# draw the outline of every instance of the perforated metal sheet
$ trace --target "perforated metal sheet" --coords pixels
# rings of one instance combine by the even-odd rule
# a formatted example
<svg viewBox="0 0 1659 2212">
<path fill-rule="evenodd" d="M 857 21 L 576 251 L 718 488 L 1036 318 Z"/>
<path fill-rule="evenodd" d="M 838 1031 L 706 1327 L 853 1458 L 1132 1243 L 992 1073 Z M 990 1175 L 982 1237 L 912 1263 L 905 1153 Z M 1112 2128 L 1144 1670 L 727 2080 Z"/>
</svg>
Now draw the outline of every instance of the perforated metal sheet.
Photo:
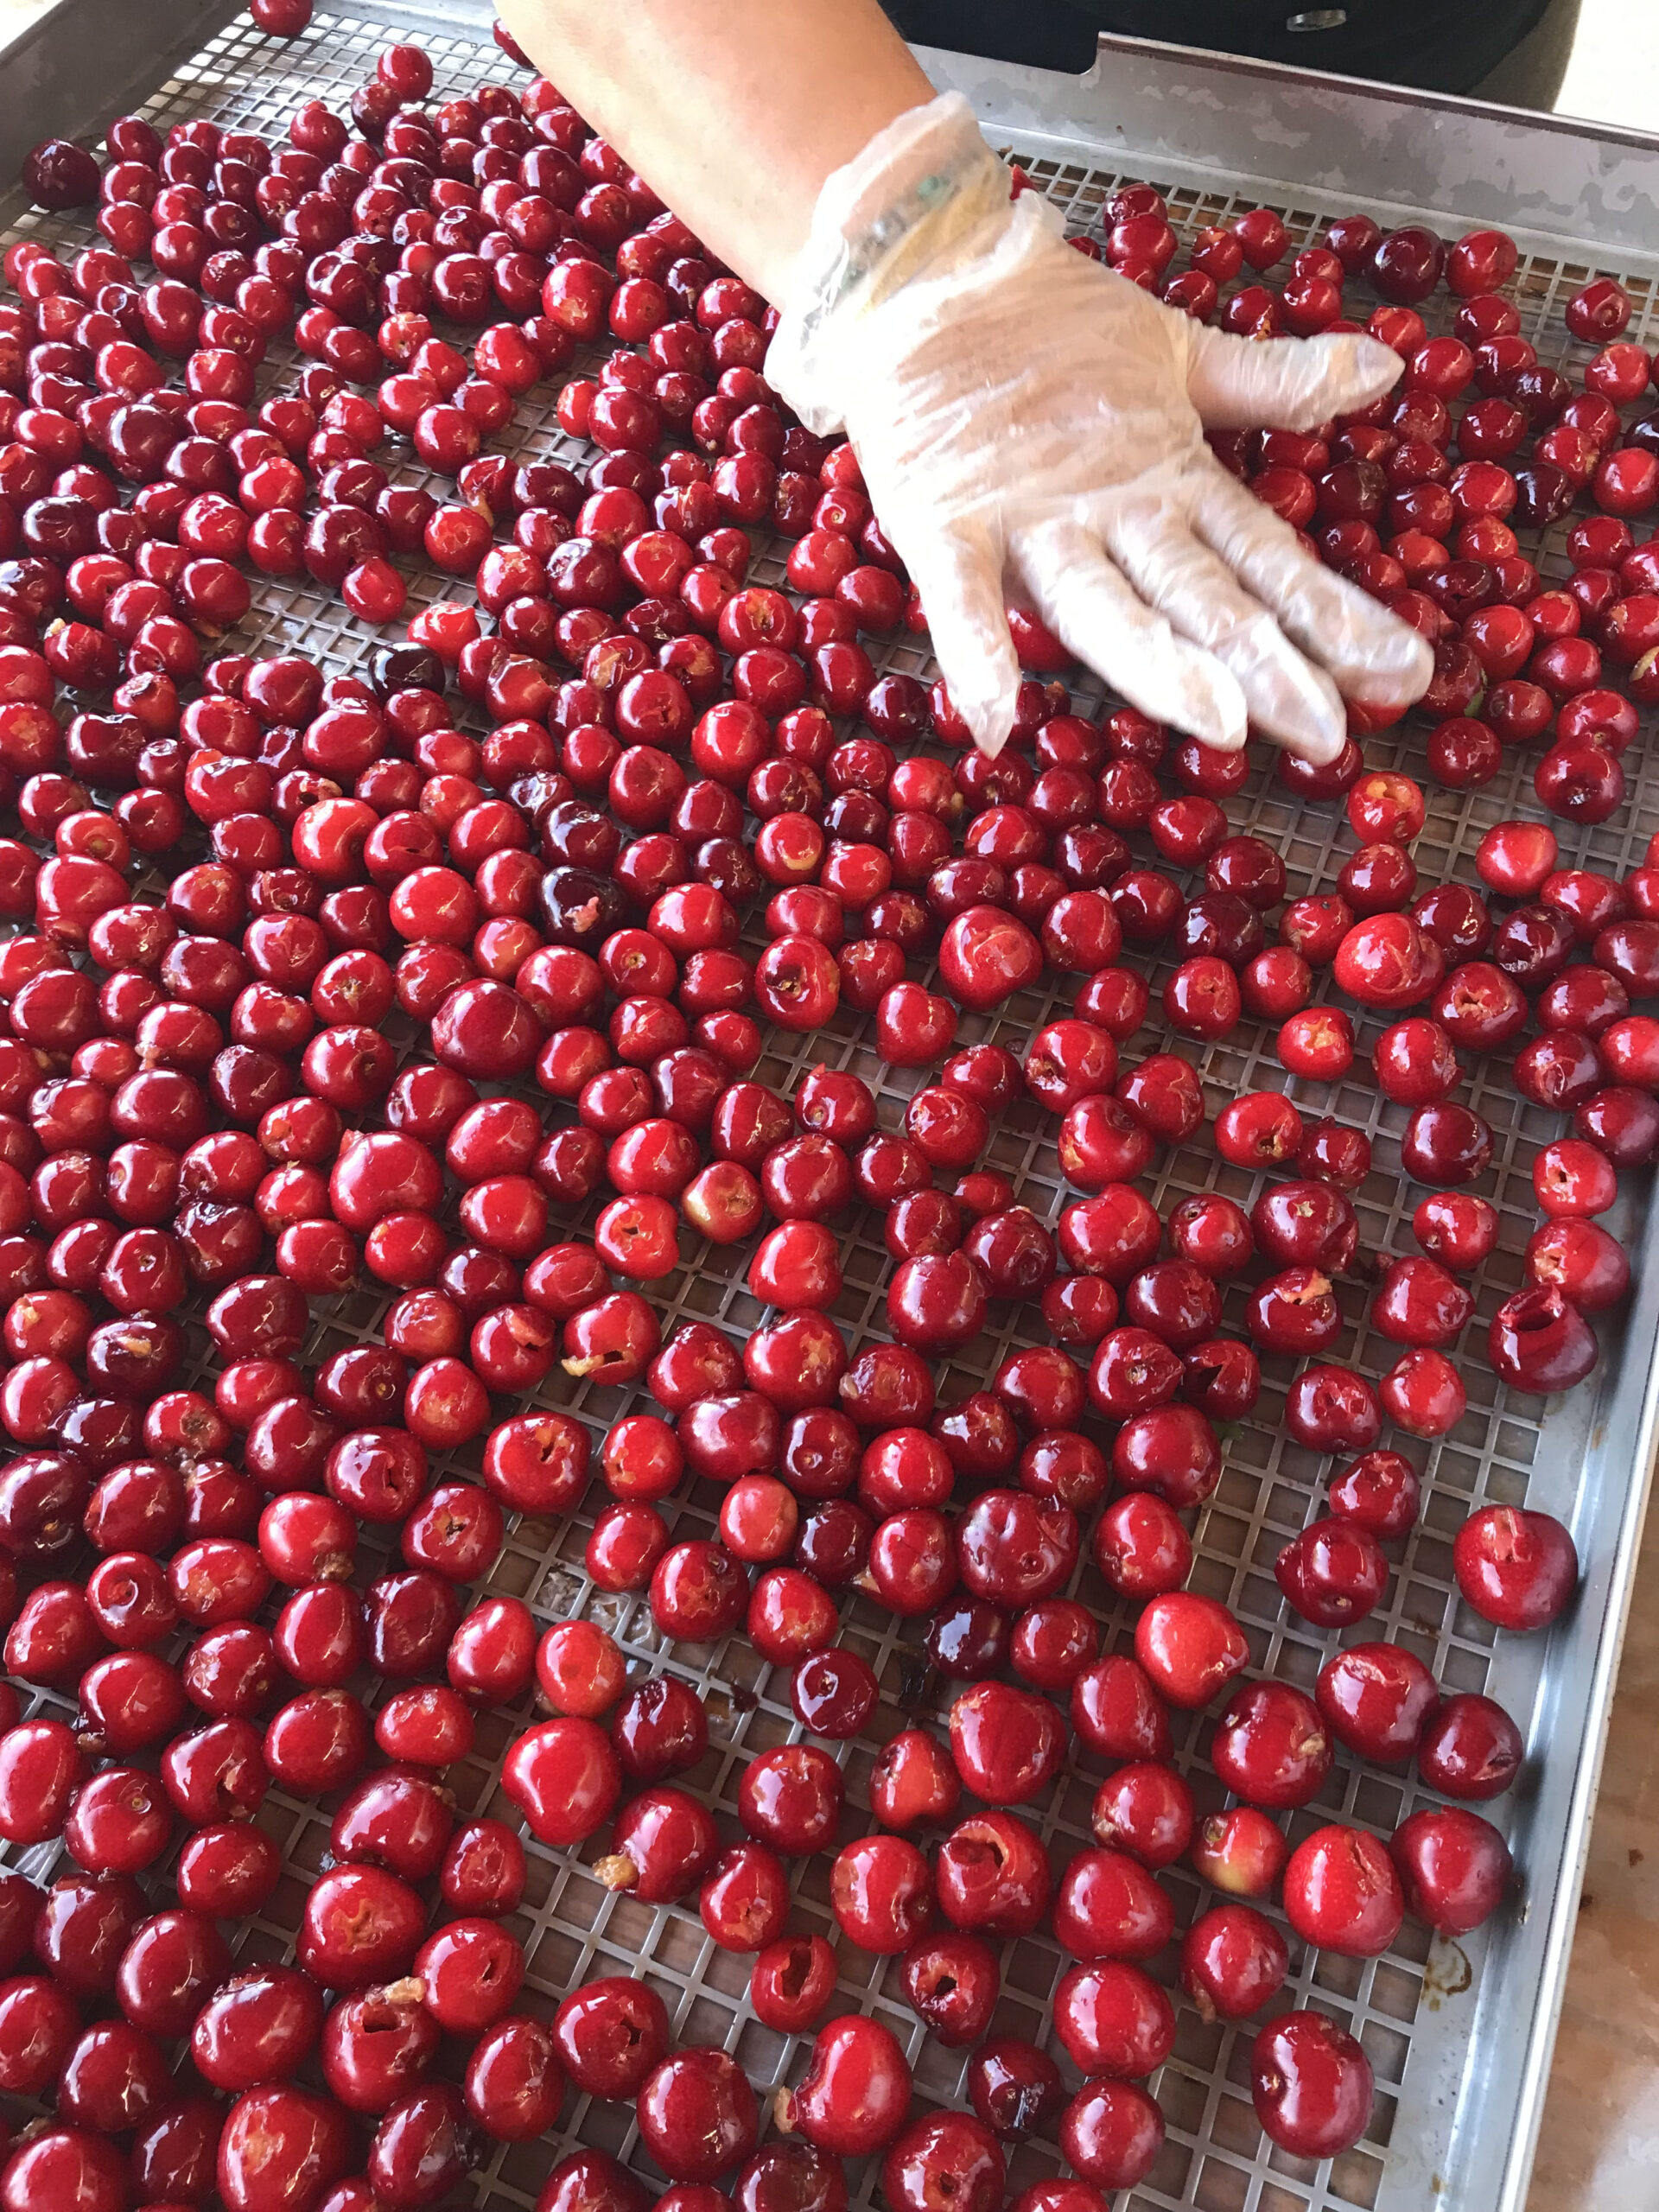
<svg viewBox="0 0 1659 2212">
<path fill-rule="evenodd" d="M 1412 1923 L 1384 1958 L 1360 1962 L 1312 1953 L 1291 1936 L 1292 1975 L 1279 2005 L 1313 2004 L 1353 2028 L 1376 2069 L 1377 2106 L 1363 2143 L 1333 2164 L 1297 2162 L 1264 2144 L 1249 2102 L 1250 2024 L 1206 2024 L 1183 2002 L 1174 2054 L 1154 2083 L 1170 2135 L 1151 2179 L 1122 2201 L 1140 2211 L 1265 2212 L 1426 2203 L 1446 2187 L 1454 2135 L 1465 2144 L 1446 2202 L 1490 2202 L 1491 2166 L 1468 2161 L 1466 2137 L 1500 2113 L 1473 2021 L 1532 1999 L 1507 1965 L 1516 1923 L 1501 1923 L 1461 1947 L 1435 1945 Z M 1488 1810 L 1510 1834 L 1524 1877 L 1537 1805 L 1575 1760 L 1595 1713 L 1562 1706 L 1541 1640 L 1502 1639 L 1459 1602 L 1451 1572 L 1451 1538 L 1471 1506 L 1525 1500 L 1564 1513 L 1586 1541 L 1587 1611 L 1606 1583 L 1621 1468 L 1605 1464 L 1620 1333 L 1610 1328 L 1599 1383 L 1550 1409 L 1504 1392 L 1480 1357 L 1486 1319 L 1521 1278 L 1521 1253 L 1535 1221 L 1529 1166 L 1559 1121 L 1516 1096 L 1497 1062 L 1478 1066 L 1462 1093 L 1494 1129 L 1494 1163 L 1478 1185 L 1503 1222 L 1460 1357 L 1470 1409 L 1450 1438 L 1410 1450 L 1424 1475 L 1423 1516 L 1396 1563 L 1384 1604 L 1345 1640 L 1388 1636 L 1421 1656 L 1446 1690 L 1486 1690 L 1505 1701 L 1530 1735 L 1529 1780 Z M 761 2093 L 799 2073 L 803 2054 L 756 2022 L 746 2001 L 748 1963 L 711 1943 L 693 1909 L 643 1907 L 594 1878 L 603 1834 L 577 1853 L 531 1847 L 529 1895 L 512 1923 L 530 1957 L 524 2007 L 546 2016 L 568 1988 L 595 1973 L 637 1972 L 663 1993 L 678 2040 L 728 2048 Z M 636 1678 L 666 1670 L 694 1684 L 710 1713 L 711 1750 L 690 1778 L 734 1835 L 736 1780 L 757 1751 L 797 1736 L 784 1670 L 768 1669 L 741 1635 L 712 1650 L 664 1644 L 643 1599 L 604 1597 L 585 1579 L 582 1548 L 603 1492 L 596 1481 L 588 1509 L 557 1522 L 518 1521 L 486 1586 L 524 1599 L 544 1622 L 586 1613 L 619 1637 Z M 1196 1522 L 1193 1587 L 1228 1600 L 1247 1628 L 1254 1670 L 1309 1686 L 1339 1637 L 1320 1635 L 1282 1605 L 1271 1571 L 1278 1548 L 1319 1512 L 1331 1465 L 1289 1442 L 1278 1424 L 1293 1363 L 1268 1359 L 1261 1404 L 1229 1439 L 1224 1479 Z M 340 111 L 391 33 L 368 18 L 320 15 L 299 41 L 268 41 L 240 18 L 156 92 L 143 111 L 159 127 L 194 116 L 279 135 L 300 99 L 320 96 Z M 1415 1191 L 1398 1167 L 1402 1113 L 1357 1077 L 1329 1087 L 1283 1075 L 1270 1027 L 1249 1021 L 1208 1051 L 1176 1045 L 1198 1067 L 1211 1112 L 1240 1090 L 1273 1088 L 1372 1137 L 1375 1166 L 1357 1200 L 1363 1249 L 1406 1254 Z M 359 666 L 381 638 L 309 581 L 259 582 L 237 643 L 308 653 L 336 672 Z M 479 2207 L 530 2205 L 551 2164 L 575 2143 L 609 2149 L 654 2179 L 627 2109 L 569 2097 L 555 2138 L 494 2150 L 474 2181 Z M 1284 855 L 1293 895 L 1329 885 L 1352 842 L 1338 804 L 1302 804 L 1274 782 L 1269 755 L 1229 813 Z M 878 1669 L 884 1700 L 867 1740 L 838 1749 L 849 1784 L 845 1835 L 861 1831 L 874 1750 L 915 1713 L 896 1703 L 920 1634 L 857 1598 L 842 1606 L 842 1639 Z M 1435 790 L 1415 854 L 1423 880 L 1473 880 L 1472 851 L 1491 823 L 1534 810 L 1529 757 L 1511 755 L 1496 782 L 1463 798 Z M 327 1843 L 327 1810 L 272 1792 L 261 1818 L 284 1848 L 286 1876 L 264 1914 L 237 1932 L 245 1958 L 284 1956 Z M 882 1126 L 894 1128 L 919 1077 L 880 1063 L 863 1021 L 845 1014 L 810 1039 L 772 1034 L 756 1076 L 787 1095 L 816 1060 L 855 1070 L 879 1091 Z M 839 2005 L 880 2016 L 911 2054 L 921 2101 L 958 2101 L 963 2061 L 927 2037 L 901 2000 L 897 1967 L 842 1944 Z M 680 1268 L 652 1292 L 667 1333 L 682 1317 L 713 1321 L 740 1340 L 762 1319 L 734 1257 L 685 1237 Z M 1377 1772 L 1342 1756 L 1318 1802 L 1287 1823 L 1293 1840 L 1336 1816 L 1388 1832 L 1427 1797 L 1414 1777 Z M 1001 1117 L 987 1158 L 1050 1224 L 1068 1200 L 1048 1116 L 1022 1103 Z M 1637 743 L 1630 804 L 1603 828 L 1560 830 L 1564 862 L 1624 873 L 1659 828 L 1659 779 Z M 1147 173 L 1127 159 L 1110 170 L 1010 140 L 1008 149 L 1077 230 L 1099 234 L 1101 205 L 1116 181 Z M 1578 368 L 1589 353 L 1566 339 L 1560 308 L 1588 268 L 1528 254 L 1510 289 L 1541 358 Z M 1050 1993 L 1067 1960 L 1046 1936 L 1007 1948 L 996 2029 L 1047 2042 Z M 852 1345 L 881 1335 L 887 1261 L 877 1220 L 862 1213 L 841 1238 L 846 1289 L 835 1313 Z M 1217 1189 L 1249 1205 L 1262 1181 L 1218 1160 L 1207 1139 L 1163 1154 L 1147 1179 L 1161 1211 L 1188 1193 Z M 1089 1808 L 1103 1770 L 1076 1747 L 1036 1818 L 1058 1862 L 1090 1840 Z M 474 1752 L 448 1777 L 462 1809 L 512 1813 L 497 1788 L 501 1759 L 532 1711 L 482 1714 Z M 433 56 L 440 98 L 503 75 L 498 53 L 470 24 L 415 34 Z M 941 1395 L 984 1382 L 1010 1347 L 1046 1340 L 1037 1315 L 1001 1306 L 988 1332 L 941 1377 Z M 1181 237 L 1256 203 L 1255 194 L 1155 172 Z M 378 1336 L 387 1299 L 365 1289 L 319 1308 L 307 1359 Z M 644 1396 L 556 1376 L 530 1401 L 573 1411 L 598 1437 Z M 1024 994 L 990 1019 L 963 1017 L 962 1041 L 991 1037 L 1018 1048 L 1071 988 Z M 546 385 L 521 400 L 504 449 L 570 457 Z M 1225 1802 L 1207 1762 L 1210 1719 L 1176 1714 L 1177 1758 L 1205 1810 Z M 1395 1355 L 1367 1332 L 1363 1284 L 1340 1287 L 1347 1330 L 1336 1354 L 1376 1377 Z M 795 1865 L 795 1926 L 835 1936 L 825 1855 Z M 1074 1586 L 1099 1618 L 1107 1649 L 1128 1648 L 1134 1622 L 1087 1565 Z M 1366 742 L 1370 762 L 1423 774 L 1423 729 L 1412 725 Z M 677 1537 L 713 1534 L 717 1497 L 704 1486 L 666 1508 Z M 1187 1869 L 1165 1875 L 1181 1929 L 1212 1899 Z M 1043 2141 L 1013 2158 L 1011 2190 L 1058 2171 L 1058 2151 Z M 1312 193 L 1284 212 L 1298 245 L 1340 211 Z M 88 236 L 76 222 L 23 216 L 15 229 L 69 247 Z M 1135 1049 L 1166 1049 L 1158 995 L 1173 962 L 1148 963 L 1154 1010 Z M 902 639 L 875 652 L 881 667 L 931 674 L 919 645 Z M 410 606 L 471 594 L 451 580 L 416 573 Z M 260 372 L 261 396 L 292 374 L 293 355 L 278 344 Z M 780 583 L 784 546 L 760 546 L 755 580 Z M 1611 1225 L 1636 1243 L 1642 1210 L 1629 1190 Z M 1631 281 L 1638 338 L 1655 313 L 1646 276 Z M 208 1340 L 192 1325 L 191 1374 L 211 1377 Z M 1243 1335 L 1243 1291 L 1231 1287 L 1224 1325 Z M 1548 575 L 1565 569 L 1557 532 L 1539 556 Z M 1358 1020 L 1360 1071 L 1382 1024 Z M 874 2170 L 857 2176 L 857 2202 L 875 2200 Z M 404 1058 L 416 1056 L 412 1028 L 392 1025 Z M 1640 1317 L 1643 1364 L 1652 1351 L 1652 1313 Z M 358 1581 L 379 1563 L 367 1531 Z M 476 1449 L 441 1465 L 475 1472 Z M 1173 1989 L 1173 1948 L 1154 1969 Z M 30 1872 L 44 1872 L 50 1851 L 23 1855 Z"/>
</svg>

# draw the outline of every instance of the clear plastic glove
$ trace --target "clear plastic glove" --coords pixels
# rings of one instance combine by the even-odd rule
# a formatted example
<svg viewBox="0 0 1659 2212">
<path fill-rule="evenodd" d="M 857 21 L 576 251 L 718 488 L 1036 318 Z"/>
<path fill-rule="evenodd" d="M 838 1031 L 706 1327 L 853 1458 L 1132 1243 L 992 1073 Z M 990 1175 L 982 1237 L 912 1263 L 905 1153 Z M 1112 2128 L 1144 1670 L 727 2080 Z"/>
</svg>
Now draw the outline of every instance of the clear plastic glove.
<svg viewBox="0 0 1659 2212">
<path fill-rule="evenodd" d="M 1262 342 L 1205 327 L 1068 247 L 1035 194 L 1009 200 L 1009 178 L 957 94 L 904 114 L 824 186 L 766 365 L 768 378 L 813 430 L 847 429 L 882 524 L 916 582 L 950 694 L 982 750 L 996 753 L 1011 729 L 1020 674 L 1005 613 L 1005 596 L 1026 601 L 1075 656 L 1141 710 L 1223 749 L 1243 746 L 1248 724 L 1315 762 L 1335 757 L 1346 736 L 1341 694 L 1382 709 L 1403 708 L 1423 692 L 1433 671 L 1429 645 L 1361 591 L 1304 556 L 1290 527 L 1222 467 L 1204 443 L 1205 428 L 1310 427 L 1370 403 L 1394 385 L 1402 365 L 1388 347 L 1357 334 Z"/>
</svg>

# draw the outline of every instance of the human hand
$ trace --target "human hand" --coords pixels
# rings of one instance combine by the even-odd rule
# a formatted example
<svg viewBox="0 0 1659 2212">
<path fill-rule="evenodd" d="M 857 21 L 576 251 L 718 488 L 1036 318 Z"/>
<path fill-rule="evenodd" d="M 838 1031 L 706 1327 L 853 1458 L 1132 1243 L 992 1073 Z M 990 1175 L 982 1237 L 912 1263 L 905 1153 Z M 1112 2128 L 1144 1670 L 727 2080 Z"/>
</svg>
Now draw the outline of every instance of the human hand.
<svg viewBox="0 0 1659 2212">
<path fill-rule="evenodd" d="M 1007 593 L 1023 596 L 1067 648 L 1138 709 L 1224 750 L 1240 747 L 1249 725 L 1314 762 L 1334 758 L 1346 738 L 1343 695 L 1378 709 L 1402 709 L 1423 692 L 1433 668 L 1428 644 L 1359 589 L 1306 556 L 1291 527 L 1222 467 L 1204 442 L 1205 429 L 1311 428 L 1386 392 L 1402 367 L 1391 350 L 1359 334 L 1259 341 L 1203 327 L 1068 247 L 1033 194 L 1009 200 L 1007 171 L 986 146 L 965 101 L 955 94 L 903 115 L 826 185 L 768 362 L 767 376 L 812 429 L 847 428 L 883 528 L 911 570 L 953 702 L 984 751 L 997 752 L 1011 728 L 1020 674 L 1004 607 Z"/>
</svg>

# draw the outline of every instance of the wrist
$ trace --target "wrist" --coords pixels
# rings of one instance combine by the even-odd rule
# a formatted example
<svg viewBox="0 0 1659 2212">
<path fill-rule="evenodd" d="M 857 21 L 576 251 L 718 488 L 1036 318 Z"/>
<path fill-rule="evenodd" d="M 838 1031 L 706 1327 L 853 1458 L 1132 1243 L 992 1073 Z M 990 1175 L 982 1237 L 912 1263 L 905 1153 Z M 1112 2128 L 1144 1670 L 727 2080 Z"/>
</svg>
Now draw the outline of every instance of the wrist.
<svg viewBox="0 0 1659 2212">
<path fill-rule="evenodd" d="M 796 261 L 780 306 L 782 319 L 768 357 L 768 377 L 813 428 L 831 427 L 840 414 L 830 392 L 831 354 L 842 353 L 851 326 L 903 287 L 986 251 L 1011 218 L 1011 183 L 1007 169 L 986 143 L 963 97 L 951 93 L 906 111 L 875 135 L 857 157 L 827 178 L 815 207 L 809 238 Z"/>
</svg>

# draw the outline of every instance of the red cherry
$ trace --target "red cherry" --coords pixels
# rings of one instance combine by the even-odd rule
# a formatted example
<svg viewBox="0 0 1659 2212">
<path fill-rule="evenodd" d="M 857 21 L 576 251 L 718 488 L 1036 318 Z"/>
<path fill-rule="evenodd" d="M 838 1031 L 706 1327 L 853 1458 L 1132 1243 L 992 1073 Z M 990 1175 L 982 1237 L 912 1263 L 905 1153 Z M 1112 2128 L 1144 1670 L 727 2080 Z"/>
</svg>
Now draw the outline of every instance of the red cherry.
<svg viewBox="0 0 1659 2212">
<path fill-rule="evenodd" d="M 613 2100 L 633 2096 L 668 2050 L 669 2025 L 663 2001 L 649 1986 L 624 1977 L 603 1977 L 586 1983 L 565 1998 L 554 2018 L 553 2037 L 561 2063 L 581 2092 Z"/>
<path fill-rule="evenodd" d="M 754 2149 L 760 2120 L 753 2090 L 733 2059 L 722 2050 L 691 2047 L 664 2061 L 640 2086 L 637 2103 L 640 2133 L 657 2163 L 676 2181 L 707 2183 Z"/>
<path fill-rule="evenodd" d="M 1059 2108 L 1065 2097 L 1058 2069 L 1046 2053 L 1014 2037 L 1001 2037 L 982 2044 L 969 2063 L 968 2091 L 976 2113 L 1001 2142 L 1018 2143 L 1030 2135 Z"/>
<path fill-rule="evenodd" d="M 1284 1905 L 1293 1929 L 1306 1941 L 1351 1956 L 1373 1956 L 1387 1949 L 1399 1931 L 1403 1914 L 1403 1899 L 1398 1878 L 1385 1847 L 1367 1832 L 1334 1824 L 1316 1830 L 1293 1853 L 1284 1874 Z"/>
<path fill-rule="evenodd" d="M 1441 1809 L 1425 1809 L 1410 1815 L 1395 1832 L 1389 1848 L 1402 1886 L 1408 1910 L 1446 1937 L 1461 1936 L 1479 1925 L 1502 1903 L 1512 1873 L 1511 1854 L 1498 1831 L 1482 1817 L 1456 1807 Z"/>
<path fill-rule="evenodd" d="M 988 1012 L 1037 981 L 1042 971 L 1042 947 L 1020 918 L 993 905 L 971 906 L 950 921 L 940 942 L 938 956 L 941 971 L 955 998 L 974 1011 Z"/>
<path fill-rule="evenodd" d="M 527 1732 L 513 1746 L 504 1770 L 503 1785 L 542 1841 L 569 1844 L 582 1840 L 607 1820 L 621 1789 L 620 1770 L 607 1739 L 592 1721 L 565 1717 Z"/>
<path fill-rule="evenodd" d="M 1180 1967 L 1181 1982 L 1205 2018 L 1242 2018 L 1260 2009 L 1282 1986 L 1288 1967 L 1285 1941 L 1271 1923 L 1248 1905 L 1225 1904 L 1211 1909 L 1196 1920 L 1183 1941 Z"/>
<path fill-rule="evenodd" d="M 1240 1807 L 1203 1821 L 1191 1848 L 1193 1864 L 1212 1885 L 1230 1893 L 1249 1897 L 1264 1897 L 1270 1894 L 1286 1860 L 1289 1848 L 1281 1830 L 1262 1813 L 1250 1807 Z"/>
<path fill-rule="evenodd" d="M 1565 1609 L 1577 1584 L 1580 1566 L 1572 1538 L 1562 1524 L 1547 1513 L 1493 1505 L 1472 1514 L 1459 1530 L 1453 1547 L 1453 1569 L 1463 1596 L 1482 1617 L 1508 1629 L 1529 1630 L 1548 1625 Z"/>
<path fill-rule="evenodd" d="M 1002 2202 L 1006 2177 L 1005 2160 L 994 2134 L 982 2121 L 962 2113 L 946 2112 L 910 2121 L 885 2154 L 880 2169 L 882 2193 L 895 2212 L 930 2212 L 938 2196 L 938 2177 L 947 2172 L 952 2178 L 950 2196 L 968 2212 L 997 2212 Z"/>
<path fill-rule="evenodd" d="M 786 2132 L 798 2132 L 818 2150 L 842 2158 L 868 2156 L 886 2147 L 899 2133 L 909 2112 L 911 2072 L 892 2033 L 872 2018 L 853 2015 L 829 2024 L 816 2037 L 805 2075 L 798 2087 L 780 2092 L 774 2106 L 779 2126 Z"/>
<path fill-rule="evenodd" d="M 1174 2013 L 1165 1992 L 1139 1967 L 1122 1961 L 1109 1960 L 1074 1966 L 1062 1978 L 1054 1994 L 1055 2028 L 1068 2054 L 1085 2074 L 1122 2080 L 1142 2077 L 1160 2064 L 1173 2044 Z"/>
<path fill-rule="evenodd" d="M 1037 1795 L 1055 1775 L 1064 1751 L 1065 1732 L 1055 1708 L 1041 1697 L 999 1682 L 977 1683 L 957 1698 L 950 1714 L 951 1754 L 964 1785 L 988 1805 L 1020 1805 Z"/>
<path fill-rule="evenodd" d="M 1154 1878 L 1127 1853 L 1105 1849 L 1080 1853 L 1072 1859 L 1056 1892 L 1052 1920 L 1057 1937 L 1079 1959 L 1147 1959 L 1154 1955 L 1169 1939 L 1173 1918 L 1166 1899 Z"/>
<path fill-rule="evenodd" d="M 1274 1573 L 1287 1599 L 1304 1618 L 1327 1627 L 1364 1618 L 1380 1601 L 1387 1585 L 1388 1566 L 1374 1537 L 1357 1522 L 1332 1517 L 1314 1522 L 1279 1554 Z"/>
<path fill-rule="evenodd" d="M 1303 1693 L 1287 1683 L 1264 1682 L 1239 1687 L 1231 1694 L 1217 1723 L 1211 1754 L 1219 1777 L 1243 1801 L 1273 1810 L 1288 1810 L 1311 1802 L 1322 1786 L 1332 1764 L 1332 1747 L 1322 1722 L 1320 1709 Z"/>
<path fill-rule="evenodd" d="M 1360 2139 L 1370 2118 L 1373 2096 L 1373 2071 L 1357 2041 L 1320 2012 L 1293 2012 L 1270 2022 L 1256 2037 L 1252 2053 L 1252 2093 L 1258 2120 L 1273 2141 L 1296 2157 L 1313 2159 L 1337 2157 Z"/>
<path fill-rule="evenodd" d="M 1142 1611 L 1135 1630 L 1135 1654 L 1154 1688 L 1172 1703 L 1188 1710 L 1207 1705 L 1223 1686 L 1249 1661 L 1249 1647 L 1235 1617 L 1217 1600 L 1185 1592 L 1156 1597 Z"/>
<path fill-rule="evenodd" d="M 1554 1287 L 1548 1285 L 1516 1293 L 1499 1307 L 1488 1329 L 1488 1357 L 1501 1379 L 1514 1388 L 1542 1395 L 1572 1387 L 1592 1371 L 1599 1355 L 1596 1339 L 1577 1308 Z"/>
</svg>

